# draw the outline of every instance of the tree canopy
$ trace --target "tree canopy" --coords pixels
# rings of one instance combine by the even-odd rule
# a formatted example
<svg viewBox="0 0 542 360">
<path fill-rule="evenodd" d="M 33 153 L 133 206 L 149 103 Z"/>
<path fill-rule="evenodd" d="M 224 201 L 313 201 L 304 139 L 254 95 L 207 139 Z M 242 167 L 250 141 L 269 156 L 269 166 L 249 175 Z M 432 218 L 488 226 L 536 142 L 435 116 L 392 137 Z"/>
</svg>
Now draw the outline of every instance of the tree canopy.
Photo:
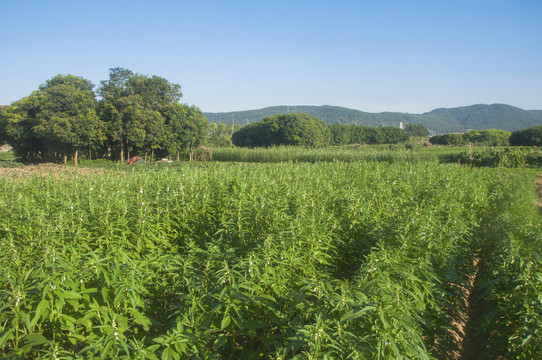
<svg viewBox="0 0 542 360">
<path fill-rule="evenodd" d="M 63 158 L 65 162 L 68 154 L 72 155 L 76 164 L 79 149 L 90 147 L 103 139 L 103 124 L 97 117 L 95 109 L 96 104 L 92 84 L 88 80 L 71 75 L 57 75 L 42 85 L 30 95 L 16 102 L 5 111 L 3 115 L 5 126 L 5 136 L 17 155 L 27 160 L 47 160 Z"/>
<path fill-rule="evenodd" d="M 519 146 L 542 146 L 542 126 L 537 126 L 526 129 L 524 129 L 512 132 L 510 139 L 510 145 Z"/>
<path fill-rule="evenodd" d="M 302 113 L 297 114 L 280 114 L 265 118 L 259 122 L 253 123 L 243 127 L 232 135 L 232 143 L 237 146 L 254 147 L 265 147 L 277 145 L 295 145 L 313 147 L 320 147 L 328 145 L 330 141 L 330 131 L 326 124 L 318 118 Z"/>
<path fill-rule="evenodd" d="M 171 107 L 182 106 L 177 102 L 182 96 L 180 85 L 168 82 L 166 79 L 156 76 L 151 77 L 133 73 L 132 71 L 119 67 L 110 69 L 109 80 L 102 81 L 98 93 L 102 98 L 99 104 L 99 110 L 100 116 L 107 125 L 108 141 L 112 148 L 113 152 L 117 154 L 121 161 L 125 159 L 125 155 L 136 152 L 145 154 L 159 150 L 166 151 L 171 148 L 171 141 L 176 135 L 171 134 L 171 128 L 167 124 L 172 120 L 168 116 L 176 116 L 179 112 L 171 111 Z"/>
<path fill-rule="evenodd" d="M 410 137 L 425 137 L 429 136 L 429 132 L 426 126 L 422 124 L 419 123 L 415 124 L 411 123 L 407 123 L 405 126 L 405 130 L 406 134 Z"/>
<path fill-rule="evenodd" d="M 437 135 L 430 138 L 430 143 L 438 145 L 453 145 L 455 146 L 469 144 L 485 145 L 490 146 L 504 146 L 509 145 L 509 141 L 511 133 L 510 131 L 497 129 L 492 129 L 490 130 L 472 130 L 463 134 L 458 134 L 454 133 L 448 134 Z"/>
<path fill-rule="evenodd" d="M 178 103 L 182 95 L 180 85 L 172 83 L 161 77 L 141 75 L 124 68 L 111 68 L 109 80 L 103 81 L 97 91 L 101 99 L 97 102 L 94 86 L 89 80 L 73 75 L 58 75 L 48 80 L 28 96 L 14 103 L 0 112 L 0 141 L 6 140 L 14 149 L 15 153 L 24 160 L 37 161 L 47 161 L 72 158 L 76 164 L 78 155 L 81 151 L 90 158 L 93 154 L 103 157 L 125 160 L 130 153 L 144 156 L 158 152 L 163 156 L 174 155 L 185 149 L 192 149 L 203 143 L 208 122 L 199 108 Z"/>
<path fill-rule="evenodd" d="M 394 127 L 376 127 L 364 126 L 348 125 L 332 124 L 330 127 L 332 138 L 332 144 L 335 145 L 358 144 L 395 144 L 407 141 L 408 137 L 404 130 Z"/>
</svg>

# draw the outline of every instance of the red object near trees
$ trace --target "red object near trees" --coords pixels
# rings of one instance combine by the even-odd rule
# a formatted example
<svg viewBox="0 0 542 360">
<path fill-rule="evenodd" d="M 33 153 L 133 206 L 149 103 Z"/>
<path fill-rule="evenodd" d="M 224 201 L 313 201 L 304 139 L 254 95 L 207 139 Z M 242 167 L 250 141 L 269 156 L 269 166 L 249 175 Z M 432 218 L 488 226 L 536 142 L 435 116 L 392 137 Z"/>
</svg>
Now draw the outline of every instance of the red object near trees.
<svg viewBox="0 0 542 360">
<path fill-rule="evenodd" d="M 128 163 L 126 164 L 131 165 L 135 163 L 145 163 L 144 159 L 140 158 L 142 157 L 132 157 L 128 162 Z"/>
</svg>

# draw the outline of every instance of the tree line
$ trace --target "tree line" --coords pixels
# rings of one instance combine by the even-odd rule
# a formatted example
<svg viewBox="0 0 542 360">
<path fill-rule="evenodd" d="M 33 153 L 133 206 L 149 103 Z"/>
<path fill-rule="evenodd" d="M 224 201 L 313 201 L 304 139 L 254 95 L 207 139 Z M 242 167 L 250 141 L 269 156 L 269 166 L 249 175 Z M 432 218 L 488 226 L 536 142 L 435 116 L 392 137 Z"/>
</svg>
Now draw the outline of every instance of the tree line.
<svg viewBox="0 0 542 360">
<path fill-rule="evenodd" d="M 264 118 L 261 122 L 252 123 L 241 128 L 232 135 L 232 141 L 234 145 L 248 147 L 260 147 L 284 145 L 295 145 L 313 147 L 321 147 L 331 145 L 364 144 L 395 144 L 408 141 L 412 137 L 429 135 L 426 127 L 420 124 L 407 124 L 405 130 L 394 127 L 379 127 L 333 124 L 328 126 L 324 121 L 305 113 L 294 113 L 292 114 L 280 114 Z"/>
<path fill-rule="evenodd" d="M 199 107 L 178 103 L 182 96 L 180 84 L 171 83 L 162 77 L 141 75 L 124 68 L 117 67 L 110 69 L 108 80 L 101 81 L 96 91 L 89 80 L 73 75 L 58 75 L 48 80 L 29 95 L 0 110 L 0 143 L 8 142 L 18 157 L 25 161 L 64 161 L 73 160 L 76 165 L 81 155 L 88 159 L 101 158 L 124 161 L 135 155 L 153 158 L 160 157 L 178 157 L 183 151 L 192 154 L 192 150 L 205 142 L 217 146 L 263 147 L 277 145 L 320 147 L 331 145 L 362 144 L 394 144 L 407 141 L 411 136 L 427 136 L 427 128 L 420 124 L 407 124 L 405 130 L 393 127 L 377 127 L 335 124 L 328 126 L 324 121 L 304 113 L 279 114 L 245 126 L 228 127 L 223 124 L 209 124 Z"/>
<path fill-rule="evenodd" d="M 506 146 L 510 145 L 515 146 L 542 146 L 542 126 L 538 126 L 520 130 L 512 132 L 504 130 L 492 129 L 494 130 L 474 130 L 464 133 L 454 133 L 438 135 L 432 137 L 428 140 L 433 144 L 438 145 L 452 145 L 459 146 L 469 144 L 479 144 L 491 146 Z"/>
<path fill-rule="evenodd" d="M 88 158 L 107 158 L 124 161 L 132 154 L 140 154 L 144 156 L 179 156 L 180 152 L 193 149 L 204 141 L 207 128 L 207 120 L 199 108 L 179 103 L 182 94 L 180 85 L 172 83 L 161 77 L 141 75 L 120 67 L 110 69 L 109 79 L 101 82 L 96 93 L 93 84 L 88 80 L 74 75 L 58 75 L 48 80 L 32 93 L 2 110 L 0 117 L 0 141 L 9 143 L 17 156 L 27 161 L 55 161 L 73 159 L 75 164 L 82 153 Z"/>
</svg>

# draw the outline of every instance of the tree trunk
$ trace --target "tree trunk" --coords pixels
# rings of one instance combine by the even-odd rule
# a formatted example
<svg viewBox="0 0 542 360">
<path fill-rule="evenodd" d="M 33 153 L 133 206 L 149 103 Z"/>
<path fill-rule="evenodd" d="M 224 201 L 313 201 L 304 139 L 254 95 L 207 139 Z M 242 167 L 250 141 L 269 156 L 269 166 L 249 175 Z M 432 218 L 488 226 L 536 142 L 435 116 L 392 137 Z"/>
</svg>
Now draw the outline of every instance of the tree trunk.
<svg viewBox="0 0 542 360">
<path fill-rule="evenodd" d="M 178 163 L 180 160 L 180 156 L 179 151 L 176 152 L 176 157 Z"/>
<path fill-rule="evenodd" d="M 144 161 L 147 162 L 147 151 L 145 151 L 144 154 Z"/>
<path fill-rule="evenodd" d="M 151 149 L 151 162 L 154 161 L 154 149 Z"/>
<path fill-rule="evenodd" d="M 74 166 L 77 167 L 78 165 L 78 149 L 75 149 L 74 156 Z"/>
<path fill-rule="evenodd" d="M 124 162 L 124 156 L 123 145 L 121 141 L 120 154 L 120 161 L 123 162 Z"/>
<path fill-rule="evenodd" d="M 63 156 L 63 160 L 65 167 L 67 164 L 67 156 L 65 153 Z"/>
<path fill-rule="evenodd" d="M 90 147 L 89 152 L 89 160 L 92 160 L 92 150 Z"/>
</svg>

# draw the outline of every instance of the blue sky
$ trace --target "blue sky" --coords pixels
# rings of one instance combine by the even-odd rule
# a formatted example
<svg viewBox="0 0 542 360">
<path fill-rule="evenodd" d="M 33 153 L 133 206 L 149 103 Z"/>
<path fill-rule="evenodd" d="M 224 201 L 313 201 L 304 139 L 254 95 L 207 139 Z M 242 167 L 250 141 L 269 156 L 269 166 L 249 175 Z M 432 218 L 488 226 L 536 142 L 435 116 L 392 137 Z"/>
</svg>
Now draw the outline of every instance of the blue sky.
<svg viewBox="0 0 542 360">
<path fill-rule="evenodd" d="M 109 68 L 120 66 L 142 74 L 161 76 L 182 86 L 182 101 L 210 112 L 256 109 L 276 105 L 337 105 L 371 112 L 392 111 L 419 113 L 442 107 L 453 107 L 484 103 L 504 103 L 527 109 L 542 109 L 542 0 L 455 0 L 411 1 L 387 0 L 361 1 L 275 0 L 254 1 L 92 0 L 46 1 L 0 0 L 0 104 L 9 104 L 29 94 L 48 79 L 59 73 L 82 76 L 96 84 L 108 78 Z"/>
</svg>

